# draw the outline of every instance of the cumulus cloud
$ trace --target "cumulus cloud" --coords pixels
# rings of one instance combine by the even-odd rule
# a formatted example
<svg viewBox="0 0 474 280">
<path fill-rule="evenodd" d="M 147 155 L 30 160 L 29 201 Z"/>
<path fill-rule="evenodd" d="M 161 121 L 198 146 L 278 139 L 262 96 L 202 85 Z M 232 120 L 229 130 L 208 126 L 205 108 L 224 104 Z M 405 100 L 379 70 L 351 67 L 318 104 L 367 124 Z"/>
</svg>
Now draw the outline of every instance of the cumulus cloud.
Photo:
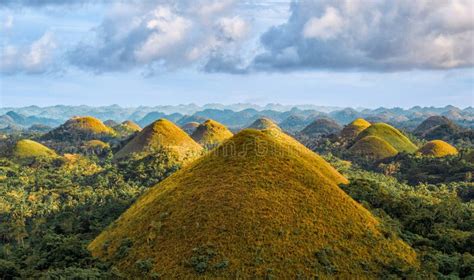
<svg viewBox="0 0 474 280">
<path fill-rule="evenodd" d="M 131 5 L 126 3 L 120 3 L 115 5 L 112 11 L 96 29 L 93 38 L 82 43 L 67 54 L 70 62 L 80 68 L 96 72 L 117 71 L 125 71 L 137 67 L 174 69 L 202 62 L 215 53 L 224 53 L 244 40 L 249 28 L 248 23 L 238 16 L 231 13 L 234 1 L 220 1 L 203 0 L 194 2 L 182 1 L 154 1 Z"/>
<path fill-rule="evenodd" d="M 291 6 L 291 15 L 286 23 L 271 28 L 260 37 L 264 51 L 256 57 L 250 67 L 255 70 L 276 71 L 287 71 L 301 69 L 357 69 L 379 71 L 394 71 L 416 69 L 444 69 L 474 66 L 474 49 L 473 45 L 474 31 L 474 0 L 436 0 L 432 1 L 422 0 L 417 1 L 407 0 L 392 1 L 352 0 L 321 0 L 319 1 L 303 1 L 293 2 Z"/>
<path fill-rule="evenodd" d="M 54 56 L 57 45 L 51 33 L 47 32 L 44 35 L 29 45 L 23 46 L 6 45 L 2 47 L 0 57 L 0 73 L 7 74 L 7 75 L 20 73 L 31 74 L 39 74 L 54 70 Z"/>
</svg>

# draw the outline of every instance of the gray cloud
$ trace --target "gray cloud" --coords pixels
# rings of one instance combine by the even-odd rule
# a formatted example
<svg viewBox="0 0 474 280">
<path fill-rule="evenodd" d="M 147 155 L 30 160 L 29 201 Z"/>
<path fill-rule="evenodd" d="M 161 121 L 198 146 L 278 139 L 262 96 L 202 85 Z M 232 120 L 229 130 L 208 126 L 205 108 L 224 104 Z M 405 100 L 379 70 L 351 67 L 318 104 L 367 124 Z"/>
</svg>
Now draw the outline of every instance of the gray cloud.
<svg viewBox="0 0 474 280">
<path fill-rule="evenodd" d="M 302 69 L 332 69 L 341 70 L 356 69 L 376 71 L 394 71 L 416 69 L 444 69 L 470 67 L 474 65 L 473 43 L 474 33 L 474 2 L 470 0 L 447 1 L 443 0 L 427 1 L 411 1 L 407 0 L 393 1 L 351 0 L 323 0 L 319 1 L 299 1 L 291 4 L 291 15 L 286 23 L 271 28 L 260 37 L 264 51 L 256 57 L 249 67 L 255 71 L 288 71 Z"/>
</svg>

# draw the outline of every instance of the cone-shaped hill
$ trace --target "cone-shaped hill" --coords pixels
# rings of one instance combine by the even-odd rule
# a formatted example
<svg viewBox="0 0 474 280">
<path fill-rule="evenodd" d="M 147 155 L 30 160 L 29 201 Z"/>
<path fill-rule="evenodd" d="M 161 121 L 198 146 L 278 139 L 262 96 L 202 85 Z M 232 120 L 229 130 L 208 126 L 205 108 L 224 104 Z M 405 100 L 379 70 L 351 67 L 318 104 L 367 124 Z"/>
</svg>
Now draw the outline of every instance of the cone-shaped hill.
<svg viewBox="0 0 474 280">
<path fill-rule="evenodd" d="M 187 134 L 192 135 L 193 133 L 200 124 L 197 122 L 189 122 L 181 126 L 181 127 Z"/>
<path fill-rule="evenodd" d="M 141 127 L 133 121 L 127 120 L 118 125 L 114 126 L 114 130 L 121 134 L 131 134 L 137 132 L 141 130 Z"/>
<path fill-rule="evenodd" d="M 139 273 L 136 261 L 147 260 L 151 265 L 151 270 L 165 279 L 193 279 L 198 277 L 222 279 L 258 279 L 272 276 L 276 279 L 309 279 L 318 275 L 323 278 L 336 276 L 342 279 L 358 279 L 375 278 L 384 265 L 391 263 L 416 264 L 416 255 L 410 247 L 396 237 L 387 237 L 380 231 L 378 222 L 371 213 L 352 199 L 338 187 L 338 183 L 348 183 L 346 179 L 318 155 L 309 150 L 292 138 L 282 133 L 245 129 L 211 152 L 178 171 L 145 193 L 117 220 L 99 235 L 88 247 L 94 256 L 110 261 L 130 278 Z"/>
<path fill-rule="evenodd" d="M 233 133 L 226 127 L 220 123 L 213 120 L 206 120 L 205 122 L 199 125 L 191 136 L 194 140 L 203 146 L 207 147 L 212 146 L 219 144 L 233 136 Z"/>
<path fill-rule="evenodd" d="M 146 153 L 163 149 L 170 153 L 171 156 L 180 160 L 196 156 L 201 152 L 202 147 L 197 143 L 187 134 L 181 129 L 173 123 L 165 119 L 159 119 L 146 127 L 142 130 L 129 142 L 120 150 L 115 155 L 115 159 L 118 159 L 130 156 L 134 153 Z"/>
<path fill-rule="evenodd" d="M 404 135 L 400 131 L 393 127 L 387 124 L 383 123 L 375 123 L 370 126 L 357 135 L 356 142 L 365 137 L 370 136 L 376 136 L 384 140 L 388 143 L 399 152 L 406 152 L 411 153 L 415 152 L 418 148 Z"/>
<path fill-rule="evenodd" d="M 111 128 L 107 126 L 98 119 L 90 116 L 84 117 L 74 117 L 65 122 L 64 124 L 53 130 L 44 135 L 43 139 L 52 140 L 86 140 L 99 139 L 103 137 L 109 137 L 115 135 L 115 131 Z"/>
<path fill-rule="evenodd" d="M 49 148 L 35 141 L 26 139 L 22 139 L 17 142 L 14 147 L 12 153 L 14 157 L 19 158 L 37 158 L 41 157 L 45 158 L 49 158 L 57 156 L 55 152 Z"/>
<path fill-rule="evenodd" d="M 386 141 L 376 136 L 366 136 L 358 141 L 349 149 L 350 153 L 359 156 L 366 157 L 373 160 L 379 160 L 390 157 L 395 156 L 399 152 Z"/>
<path fill-rule="evenodd" d="M 458 150 L 454 147 L 446 142 L 441 140 L 434 140 L 427 143 L 421 147 L 418 151 L 420 154 L 425 156 L 442 157 L 452 155 L 456 155 L 458 154 Z"/>
<path fill-rule="evenodd" d="M 361 118 L 359 118 L 344 127 L 341 132 L 341 136 L 344 138 L 352 139 L 356 137 L 361 132 L 370 126 L 371 124 L 367 121 Z"/>
<path fill-rule="evenodd" d="M 442 139 L 451 137 L 457 133 L 461 132 L 462 128 L 447 118 L 443 116 L 431 116 L 424 121 L 414 130 L 414 134 L 422 138 L 429 140 Z"/>
<path fill-rule="evenodd" d="M 301 134 L 311 137 L 317 136 L 320 135 L 326 135 L 338 133 L 341 131 L 342 127 L 335 121 L 331 119 L 323 118 L 314 121 L 303 129 L 301 132 Z"/>
<path fill-rule="evenodd" d="M 280 128 L 275 122 L 268 118 L 264 117 L 263 117 L 256 120 L 249 126 L 247 127 L 250 128 L 259 130 L 272 129 L 281 130 Z"/>
</svg>

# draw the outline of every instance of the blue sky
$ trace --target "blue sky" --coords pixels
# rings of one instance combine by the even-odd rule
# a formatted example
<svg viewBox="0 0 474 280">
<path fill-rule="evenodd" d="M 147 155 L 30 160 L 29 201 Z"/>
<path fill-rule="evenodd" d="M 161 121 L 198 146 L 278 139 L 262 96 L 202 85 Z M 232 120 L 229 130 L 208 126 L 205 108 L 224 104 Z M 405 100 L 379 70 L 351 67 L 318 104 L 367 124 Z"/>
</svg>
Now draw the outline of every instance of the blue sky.
<svg viewBox="0 0 474 280">
<path fill-rule="evenodd" d="M 360 107 L 376 107 L 444 106 L 449 104 L 462 107 L 474 106 L 474 3 L 469 0 L 435 1 L 374 1 L 370 0 L 260 1 L 207 0 L 193 1 L 176 0 L 118 1 L 5 0 L 0 5 L 0 92 L 0 106 L 13 106 L 71 104 L 105 105 L 116 104 L 127 106 L 192 103 L 201 104 L 218 102 L 224 104 L 244 102 L 256 103 L 309 104 Z"/>
</svg>

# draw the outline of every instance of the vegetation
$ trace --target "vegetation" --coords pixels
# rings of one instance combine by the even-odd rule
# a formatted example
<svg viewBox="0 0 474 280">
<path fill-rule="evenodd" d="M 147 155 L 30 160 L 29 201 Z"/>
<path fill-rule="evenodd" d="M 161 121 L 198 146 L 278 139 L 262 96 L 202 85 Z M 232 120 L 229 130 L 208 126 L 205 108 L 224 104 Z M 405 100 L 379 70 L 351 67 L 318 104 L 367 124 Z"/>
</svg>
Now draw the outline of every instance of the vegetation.
<svg viewBox="0 0 474 280">
<path fill-rule="evenodd" d="M 418 148 L 404 135 L 400 131 L 389 125 L 384 123 L 375 123 L 370 126 L 364 130 L 357 136 L 356 141 L 357 141 L 367 136 L 376 136 L 384 140 L 397 150 L 399 152 L 406 152 L 411 153 L 415 152 Z"/>
<path fill-rule="evenodd" d="M 458 150 L 454 147 L 447 143 L 441 140 L 434 140 L 427 143 L 417 151 L 422 155 L 427 156 L 442 157 L 450 155 L 454 155 L 458 154 Z"/>
</svg>

